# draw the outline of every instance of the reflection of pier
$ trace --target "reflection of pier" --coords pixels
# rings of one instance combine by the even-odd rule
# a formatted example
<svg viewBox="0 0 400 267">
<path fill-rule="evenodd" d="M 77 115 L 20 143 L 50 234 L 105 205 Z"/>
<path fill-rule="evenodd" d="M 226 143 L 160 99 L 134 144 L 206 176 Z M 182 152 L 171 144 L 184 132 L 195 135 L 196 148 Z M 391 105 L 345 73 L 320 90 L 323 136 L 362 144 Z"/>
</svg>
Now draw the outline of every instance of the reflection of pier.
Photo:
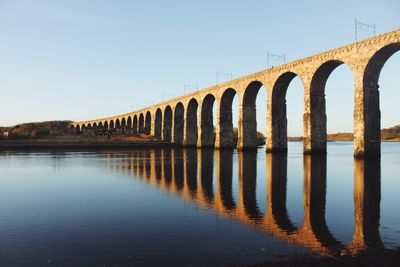
<svg viewBox="0 0 400 267">
<path fill-rule="evenodd" d="M 354 186 L 355 226 L 353 239 L 349 245 L 342 244 L 336 240 L 329 230 L 325 218 L 326 194 L 326 156 L 304 156 L 303 160 L 304 178 L 304 217 L 302 226 L 297 229 L 291 222 L 287 212 L 286 203 L 287 171 L 287 154 L 267 154 L 267 207 L 265 212 L 261 211 L 257 203 L 256 191 L 257 167 L 257 152 L 253 151 L 245 152 L 239 152 L 238 157 L 239 164 L 238 171 L 238 198 L 237 203 L 233 196 L 232 182 L 233 172 L 233 154 L 231 150 L 186 150 L 178 149 L 172 150 L 166 149 L 128 152 L 119 160 L 116 155 L 109 154 L 108 168 L 117 171 L 121 171 L 139 178 L 158 188 L 162 189 L 204 208 L 212 210 L 221 216 L 227 217 L 246 225 L 256 228 L 276 238 L 284 240 L 290 244 L 303 246 L 322 256 L 335 256 L 347 254 L 356 254 L 366 250 L 383 248 L 379 233 L 380 203 L 380 160 L 356 159 L 354 163 Z"/>
</svg>

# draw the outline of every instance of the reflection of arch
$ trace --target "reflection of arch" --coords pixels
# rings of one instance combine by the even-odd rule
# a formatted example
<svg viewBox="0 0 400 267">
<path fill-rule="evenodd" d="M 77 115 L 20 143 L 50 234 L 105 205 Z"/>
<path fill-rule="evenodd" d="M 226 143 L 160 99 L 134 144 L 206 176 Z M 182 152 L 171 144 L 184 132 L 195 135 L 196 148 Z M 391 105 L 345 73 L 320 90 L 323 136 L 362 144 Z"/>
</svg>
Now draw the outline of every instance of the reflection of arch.
<svg viewBox="0 0 400 267">
<path fill-rule="evenodd" d="M 182 190 L 184 186 L 184 170 L 183 155 L 183 150 L 178 148 L 173 150 L 174 177 L 174 180 L 176 188 L 178 191 L 182 191 Z"/>
<path fill-rule="evenodd" d="M 204 99 L 202 102 L 201 110 L 200 131 L 200 136 L 198 146 L 201 147 L 207 147 L 214 146 L 214 135 L 213 114 L 213 106 L 215 99 L 214 95 L 208 94 Z"/>
<path fill-rule="evenodd" d="M 185 132 L 184 136 L 185 140 L 184 141 L 186 146 L 195 146 L 197 143 L 198 138 L 198 134 L 197 117 L 198 103 L 196 99 L 192 98 L 189 102 L 188 104 L 186 116 Z"/>
<path fill-rule="evenodd" d="M 267 117 L 269 121 L 268 126 L 271 133 L 269 143 L 267 149 L 268 152 L 287 152 L 287 135 L 286 96 L 287 90 L 290 82 L 298 75 L 292 72 L 286 72 L 279 77 L 275 83 L 273 87 L 272 93 L 271 106 L 269 109 L 269 113 Z"/>
<path fill-rule="evenodd" d="M 162 170 L 164 181 L 166 186 L 168 186 L 171 184 L 172 178 L 172 173 L 171 154 L 171 150 L 169 149 L 166 149 L 162 150 Z"/>
<path fill-rule="evenodd" d="M 355 155 L 373 155 L 380 154 L 380 143 L 381 139 L 380 132 L 381 125 L 378 84 L 380 73 L 386 61 L 395 53 L 400 50 L 400 43 L 393 43 L 382 48 L 373 55 L 369 61 L 364 71 L 362 83 L 362 88 L 355 88 L 359 92 L 355 94 L 354 127 L 355 131 Z"/>
<path fill-rule="evenodd" d="M 140 113 L 139 118 L 139 124 L 138 129 L 139 127 L 138 131 L 140 135 L 141 134 L 145 133 L 144 128 L 144 117 L 143 113 Z"/>
<path fill-rule="evenodd" d="M 184 119 L 184 109 L 183 104 L 179 102 L 176 106 L 175 108 L 174 115 L 174 133 L 173 131 L 174 140 L 173 140 L 175 144 L 181 144 L 183 143 Z"/>
<path fill-rule="evenodd" d="M 267 195 L 267 219 L 282 230 L 289 233 L 293 232 L 297 229 L 292 223 L 289 218 L 286 205 L 287 189 L 287 154 L 267 154 L 266 162 L 267 164 L 267 186 L 268 190 Z"/>
<path fill-rule="evenodd" d="M 305 136 L 304 139 L 305 154 L 326 153 L 327 129 L 326 103 L 325 92 L 326 82 L 333 71 L 339 66 L 343 64 L 343 61 L 331 60 L 322 64 L 314 74 L 311 81 L 310 94 L 310 113 L 305 116 L 304 126 L 306 130 L 303 132 L 309 133 L 310 136 Z"/>
<path fill-rule="evenodd" d="M 262 214 L 260 212 L 257 204 L 256 193 L 257 166 L 257 151 L 248 151 L 244 152 L 242 151 L 238 153 L 239 165 L 239 201 L 243 206 L 243 210 L 246 214 L 245 216 L 252 220 L 262 218 Z"/>
<path fill-rule="evenodd" d="M 134 115 L 133 120 L 133 133 L 136 134 L 138 133 L 138 122 L 137 115 Z"/>
<path fill-rule="evenodd" d="M 238 149 L 254 149 L 258 147 L 257 134 L 256 107 L 256 99 L 259 89 L 264 85 L 258 81 L 252 81 L 247 87 L 244 93 L 242 102 L 242 106 L 239 114 L 241 118 L 242 123 L 239 123 L 238 139 Z"/>
<path fill-rule="evenodd" d="M 185 160 L 186 172 L 185 174 L 186 178 L 186 183 L 187 185 L 192 198 L 196 195 L 197 189 L 198 188 L 197 183 L 197 170 L 198 165 L 197 158 L 197 150 L 193 149 L 186 149 L 183 151 L 187 153 L 183 154 L 186 156 L 184 160 Z"/>
<path fill-rule="evenodd" d="M 160 108 L 158 108 L 155 114 L 155 127 L 154 131 L 155 137 L 160 138 L 161 138 L 162 132 L 162 113 Z"/>
<path fill-rule="evenodd" d="M 316 156 L 304 156 L 303 160 L 304 178 L 304 221 L 298 238 L 310 241 L 314 240 L 316 246 L 320 244 L 328 244 L 332 254 L 338 254 L 345 247 L 335 239 L 329 230 L 327 225 L 325 216 L 326 208 L 326 155 L 320 155 Z"/>
<path fill-rule="evenodd" d="M 169 142 L 171 142 L 172 121 L 172 110 L 170 106 L 167 106 L 164 111 L 163 132 L 163 140 Z"/>
<path fill-rule="evenodd" d="M 145 121 L 145 126 L 144 133 L 148 135 L 150 135 L 151 131 L 151 115 L 150 111 L 148 111 L 146 112 Z"/>
<path fill-rule="evenodd" d="M 234 147 L 233 125 L 232 116 L 232 106 L 233 100 L 236 94 L 236 90 L 229 88 L 223 93 L 219 107 L 219 123 L 218 127 L 219 131 L 217 132 L 218 136 L 216 142 L 216 146 L 221 148 L 226 147 Z"/>
<path fill-rule="evenodd" d="M 162 178 L 162 163 L 159 159 L 163 158 L 162 157 L 162 153 L 161 150 L 157 149 L 156 149 L 154 153 L 155 155 L 155 159 L 157 159 L 155 163 L 155 177 L 158 184 L 161 182 Z"/>
<path fill-rule="evenodd" d="M 233 196 L 232 182 L 233 176 L 233 150 L 216 150 L 217 178 L 217 187 L 218 195 L 221 199 L 222 204 L 225 210 L 233 210 L 236 206 Z"/>
<path fill-rule="evenodd" d="M 198 150 L 200 155 L 199 160 L 200 169 L 199 175 L 201 190 L 203 196 L 205 201 L 209 204 L 211 204 L 214 198 L 213 185 L 213 176 L 214 154 L 214 150 L 204 149 L 200 150 Z"/>
</svg>

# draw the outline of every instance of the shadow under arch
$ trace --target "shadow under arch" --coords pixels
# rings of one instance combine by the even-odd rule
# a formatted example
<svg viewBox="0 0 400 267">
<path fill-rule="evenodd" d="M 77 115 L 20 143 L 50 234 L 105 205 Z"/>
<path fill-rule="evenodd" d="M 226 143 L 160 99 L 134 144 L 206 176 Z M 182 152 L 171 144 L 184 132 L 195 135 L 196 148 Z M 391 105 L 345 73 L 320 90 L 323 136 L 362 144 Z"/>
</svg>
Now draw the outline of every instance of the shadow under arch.
<svg viewBox="0 0 400 267">
<path fill-rule="evenodd" d="M 159 107 L 156 111 L 155 116 L 155 125 L 154 133 L 157 138 L 161 139 L 162 135 L 162 112 L 160 108 Z"/>
<path fill-rule="evenodd" d="M 121 126 L 120 120 L 118 119 L 116 119 L 115 126 L 116 129 L 119 130 Z"/>
<path fill-rule="evenodd" d="M 209 95 L 206 95 L 202 102 L 201 107 L 201 111 L 200 128 L 200 134 L 198 146 L 201 147 L 213 147 L 214 145 L 214 135 L 213 112 L 213 107 L 215 100 L 215 96 L 211 94 L 207 94 Z"/>
<path fill-rule="evenodd" d="M 147 135 L 150 135 L 151 131 L 151 115 L 150 111 L 147 111 L 145 117 L 144 133 Z"/>
<path fill-rule="evenodd" d="M 169 142 L 171 142 L 172 134 L 172 110 L 170 106 L 169 105 L 165 108 L 164 112 L 163 121 L 163 130 L 162 128 L 163 134 L 163 140 Z"/>
<path fill-rule="evenodd" d="M 132 117 L 130 116 L 128 116 L 126 127 L 129 132 L 130 133 L 131 133 L 132 127 Z"/>
<path fill-rule="evenodd" d="M 137 115 L 134 115 L 133 120 L 133 133 L 136 134 L 138 133 L 138 120 Z"/>
<path fill-rule="evenodd" d="M 381 117 L 379 99 L 379 77 L 382 69 L 387 60 L 394 54 L 400 50 L 400 43 L 393 43 L 382 48 L 375 53 L 368 62 L 363 75 L 362 99 L 355 99 L 363 105 L 362 109 L 364 113 L 362 117 L 359 116 L 355 116 L 355 124 L 363 125 L 364 147 L 364 155 L 380 155 L 380 149 L 381 137 L 380 133 L 381 125 Z M 356 155 L 360 152 L 355 151 Z"/>
<path fill-rule="evenodd" d="M 183 144 L 184 124 L 184 107 L 182 103 L 180 102 L 175 106 L 173 122 L 174 120 L 173 127 L 174 128 L 173 130 L 174 144 Z"/>
<path fill-rule="evenodd" d="M 143 113 L 140 113 L 139 117 L 138 126 L 138 133 L 141 134 L 145 133 L 144 117 Z"/>
<path fill-rule="evenodd" d="M 267 152 L 287 152 L 287 109 L 286 100 L 287 90 L 290 84 L 295 77 L 299 77 L 301 79 L 295 72 L 291 72 L 284 73 L 278 78 L 273 86 L 272 93 L 272 98 L 270 102 L 271 107 L 269 108 L 270 112 L 267 117 L 270 121 L 268 124 L 271 133 L 270 140 L 267 140 L 268 144 L 267 148 Z M 304 89 L 304 83 L 303 86 Z"/>
<path fill-rule="evenodd" d="M 196 99 L 192 98 L 189 102 L 187 108 L 186 118 L 185 129 L 185 138 L 184 142 L 186 146 L 195 146 L 197 145 L 198 137 L 198 126 L 197 119 L 198 107 L 198 103 Z"/>
<path fill-rule="evenodd" d="M 123 118 L 121 120 L 121 125 L 122 133 L 125 133 L 126 127 L 126 120 L 127 119 Z"/>
<path fill-rule="evenodd" d="M 218 123 L 219 123 L 218 127 L 219 131 L 217 132 L 218 136 L 216 143 L 217 148 L 231 148 L 237 145 L 234 141 L 233 117 L 232 110 L 233 99 L 237 94 L 236 90 L 231 88 L 227 88 L 223 93 L 219 105 L 219 114 Z"/>
<path fill-rule="evenodd" d="M 264 85 L 259 81 L 252 81 L 246 88 L 241 101 L 241 106 L 239 109 L 239 118 L 240 116 L 238 127 L 238 141 L 237 148 L 240 150 L 253 149 L 257 149 L 258 145 L 257 135 L 256 102 L 257 95 L 260 89 Z"/>
</svg>

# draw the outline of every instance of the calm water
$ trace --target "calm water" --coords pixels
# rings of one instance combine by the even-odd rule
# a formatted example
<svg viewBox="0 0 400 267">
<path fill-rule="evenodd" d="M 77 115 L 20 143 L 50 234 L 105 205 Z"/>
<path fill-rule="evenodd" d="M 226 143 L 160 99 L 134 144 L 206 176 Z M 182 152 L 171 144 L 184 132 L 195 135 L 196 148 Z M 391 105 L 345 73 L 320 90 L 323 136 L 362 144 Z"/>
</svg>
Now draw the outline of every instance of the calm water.
<svg viewBox="0 0 400 267">
<path fill-rule="evenodd" d="M 352 156 L 352 143 L 329 143 L 327 157 L 303 157 L 301 143 L 290 143 L 289 152 L 286 156 L 266 155 L 262 148 L 257 152 L 239 153 L 235 151 L 181 150 L 149 150 L 108 152 L 0 152 L 0 266 L 215 266 L 254 263 L 281 259 L 294 254 L 306 254 L 328 256 L 351 254 L 378 247 L 392 248 L 400 246 L 400 215 L 397 210 L 400 199 L 400 143 L 382 143 L 382 160 L 354 160 Z"/>
</svg>

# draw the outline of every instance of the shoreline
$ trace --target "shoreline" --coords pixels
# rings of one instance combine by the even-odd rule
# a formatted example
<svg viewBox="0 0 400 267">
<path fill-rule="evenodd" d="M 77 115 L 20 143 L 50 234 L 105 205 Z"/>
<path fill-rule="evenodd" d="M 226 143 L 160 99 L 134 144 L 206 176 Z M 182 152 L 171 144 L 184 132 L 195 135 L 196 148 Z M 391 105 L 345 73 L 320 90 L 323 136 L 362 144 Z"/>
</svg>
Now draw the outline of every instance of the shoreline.
<svg viewBox="0 0 400 267">
<path fill-rule="evenodd" d="M 72 149 L 73 150 L 79 149 L 80 150 L 94 150 L 113 149 L 118 150 L 129 149 L 152 148 L 170 148 L 176 146 L 173 144 L 157 140 L 137 140 L 133 141 L 115 140 L 104 141 L 82 140 L 62 140 L 30 139 L 20 139 L 18 140 L 0 140 L 0 151 L 15 150 L 68 150 Z M 328 143 L 339 142 L 347 142 L 351 143 L 354 141 L 346 140 L 337 140 L 333 141 L 327 141 Z M 400 142 L 400 140 L 383 140 L 380 142 Z M 301 140 L 288 140 L 288 142 L 304 142 Z"/>
</svg>

